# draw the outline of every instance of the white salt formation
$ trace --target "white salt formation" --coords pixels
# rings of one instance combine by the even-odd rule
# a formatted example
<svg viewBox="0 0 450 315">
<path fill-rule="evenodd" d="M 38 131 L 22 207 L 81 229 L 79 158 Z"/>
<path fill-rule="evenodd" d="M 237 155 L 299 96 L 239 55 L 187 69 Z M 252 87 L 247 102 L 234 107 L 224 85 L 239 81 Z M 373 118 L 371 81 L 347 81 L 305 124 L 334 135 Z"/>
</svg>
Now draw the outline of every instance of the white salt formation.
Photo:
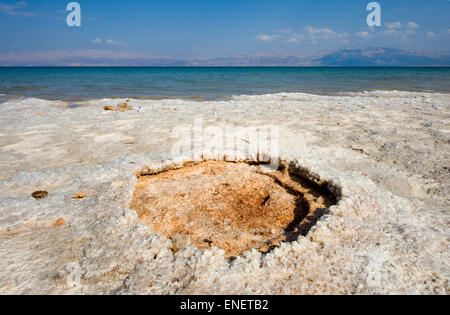
<svg viewBox="0 0 450 315">
<path fill-rule="evenodd" d="M 131 294 L 381 294 L 448 294 L 450 163 L 450 96 L 445 94 L 397 92 L 372 92 L 331 96 L 319 96 L 304 94 L 284 94 L 235 97 L 231 100 L 204 102 L 181 100 L 131 100 L 127 111 L 104 111 L 105 106 L 115 107 L 119 101 L 108 99 L 79 103 L 75 109 L 63 102 L 26 99 L 2 103 L 0 112 L 0 294 L 56 294 L 60 293 Z M 286 242 L 265 254 L 253 248 L 231 261 L 225 250 L 213 246 L 203 249 L 182 239 L 155 233 L 130 206 L 138 184 L 137 173 L 155 173 L 182 167 L 189 159 L 172 159 L 171 148 L 178 139 L 171 138 L 172 129 L 180 125 L 191 126 L 197 117 L 202 117 L 205 126 L 248 126 L 275 125 L 280 127 L 280 147 L 282 160 L 311 182 L 327 187 L 339 199 L 308 233 L 292 242 Z M 239 162 L 246 158 L 237 152 L 234 156 L 227 153 L 226 160 Z M 48 192 L 47 196 L 35 200 L 33 192 Z M 223 160 L 224 156 L 219 151 L 215 157 L 207 156 L 208 160 Z"/>
</svg>

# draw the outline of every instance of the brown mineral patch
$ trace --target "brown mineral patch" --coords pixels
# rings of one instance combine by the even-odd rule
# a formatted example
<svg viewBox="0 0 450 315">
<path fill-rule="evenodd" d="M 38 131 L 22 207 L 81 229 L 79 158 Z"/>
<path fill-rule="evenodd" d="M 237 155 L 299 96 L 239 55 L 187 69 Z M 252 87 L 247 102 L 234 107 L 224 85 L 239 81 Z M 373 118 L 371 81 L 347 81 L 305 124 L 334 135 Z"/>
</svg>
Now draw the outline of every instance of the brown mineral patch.
<svg viewBox="0 0 450 315">
<path fill-rule="evenodd" d="M 319 218 L 325 213 L 327 208 L 337 202 L 330 193 L 284 170 L 281 170 L 267 174 L 261 171 L 261 166 L 251 165 L 245 163 L 205 162 L 176 170 L 172 170 L 149 176 L 141 176 L 130 207 L 136 210 L 142 222 L 151 227 L 153 231 L 174 238 L 184 235 L 188 235 L 193 244 L 203 250 L 214 246 L 225 250 L 227 257 L 237 256 L 254 248 L 262 252 L 267 252 L 280 245 L 284 241 L 294 241 L 301 235 L 306 235 Z M 180 249 L 176 245 L 175 252 Z"/>
<path fill-rule="evenodd" d="M 83 199 L 87 197 L 87 196 L 86 192 L 82 191 L 83 192 L 79 192 L 75 194 L 72 198 L 73 199 Z"/>
<path fill-rule="evenodd" d="M 122 112 L 131 111 L 133 108 L 130 106 L 128 106 L 124 108 L 120 108 L 119 111 Z"/>
<path fill-rule="evenodd" d="M 104 106 L 103 110 L 104 109 L 106 111 L 116 111 L 116 108 L 109 106 Z"/>
<path fill-rule="evenodd" d="M 131 111 L 133 108 L 130 106 L 129 106 L 127 102 L 123 102 L 125 103 L 121 103 L 117 105 L 118 110 L 122 112 L 129 111 Z"/>
<path fill-rule="evenodd" d="M 63 218 L 59 218 L 55 223 L 56 226 L 61 226 L 65 224 L 65 220 Z"/>
<path fill-rule="evenodd" d="M 63 226 L 66 222 L 64 218 L 59 218 L 56 220 L 39 220 L 39 219 L 27 221 L 23 225 L 13 228 L 9 228 L 5 231 L 1 233 L 0 234 L 5 234 L 9 236 L 16 236 L 20 234 L 30 232 L 41 229 L 46 229 L 58 227 Z"/>
<path fill-rule="evenodd" d="M 103 110 L 104 109 L 106 111 L 119 111 L 121 112 L 130 111 L 134 108 L 130 106 L 129 107 L 128 103 L 121 103 L 117 105 L 117 108 L 109 106 L 104 106 Z"/>
</svg>

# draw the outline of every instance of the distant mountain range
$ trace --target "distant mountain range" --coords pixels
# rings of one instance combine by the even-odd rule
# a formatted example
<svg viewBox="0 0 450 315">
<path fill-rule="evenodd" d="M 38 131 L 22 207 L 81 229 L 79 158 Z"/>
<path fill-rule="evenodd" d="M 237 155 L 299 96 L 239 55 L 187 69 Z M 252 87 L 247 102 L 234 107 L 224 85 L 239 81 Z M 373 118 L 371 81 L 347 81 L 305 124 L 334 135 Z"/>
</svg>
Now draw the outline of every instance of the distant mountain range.
<svg viewBox="0 0 450 315">
<path fill-rule="evenodd" d="M 302 57 L 290 56 L 239 56 L 224 58 L 218 58 L 210 59 L 194 62 L 190 62 L 190 65 L 194 64 L 204 66 L 210 65 L 237 66 L 437 66 L 450 65 L 450 53 L 445 54 L 388 48 L 364 48 L 362 49 L 344 49 L 319 56 Z"/>
<path fill-rule="evenodd" d="M 89 51 L 79 51 L 75 53 L 61 51 L 56 54 L 51 55 L 47 53 L 19 54 L 0 54 L 0 66 L 450 66 L 450 53 L 438 53 L 388 48 L 370 48 L 345 49 L 313 56 L 259 55 L 241 55 L 228 57 L 196 59 L 178 59 L 167 57 L 161 57 L 138 55 L 131 53 L 98 52 L 96 57 L 92 55 L 97 52 Z"/>
<path fill-rule="evenodd" d="M 437 66 L 450 65 L 450 53 L 444 54 L 408 50 L 404 50 L 388 48 L 367 48 L 363 49 L 345 49 L 325 55 L 320 58 L 314 59 L 312 63 L 323 66 Z"/>
</svg>

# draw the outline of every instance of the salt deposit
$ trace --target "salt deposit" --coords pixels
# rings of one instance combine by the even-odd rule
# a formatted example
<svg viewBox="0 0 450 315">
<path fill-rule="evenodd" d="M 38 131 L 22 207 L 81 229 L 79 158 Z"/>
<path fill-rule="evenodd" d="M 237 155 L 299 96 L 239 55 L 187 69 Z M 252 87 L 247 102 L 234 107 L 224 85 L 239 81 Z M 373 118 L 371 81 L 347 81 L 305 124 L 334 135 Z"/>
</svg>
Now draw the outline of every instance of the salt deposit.
<svg viewBox="0 0 450 315">
<path fill-rule="evenodd" d="M 208 249 L 216 247 L 224 250 L 227 257 L 238 256 L 254 248 L 265 253 L 279 246 L 282 241 L 296 240 L 300 234 L 304 237 L 331 205 L 335 205 L 335 199 L 332 194 L 296 176 L 285 167 L 278 170 L 264 170 L 265 166 L 250 165 L 245 163 L 231 163 L 215 161 L 189 165 L 180 169 L 167 171 L 151 176 L 141 176 L 130 207 L 137 212 L 142 222 L 150 227 L 152 231 L 160 232 L 173 240 L 182 239 L 184 244 L 175 244 L 174 251 L 185 249 L 192 241 L 198 249 Z"/>
<path fill-rule="evenodd" d="M 449 229 L 450 95 L 433 93 L 391 92 L 368 92 L 329 96 L 298 94 L 283 94 L 252 96 L 236 96 L 229 100 L 200 102 L 183 100 L 130 100 L 131 111 L 103 111 L 104 106 L 115 107 L 126 100 L 107 99 L 78 103 L 75 109 L 64 102 L 33 99 L 10 100 L 0 106 L 0 294 L 92 293 L 97 294 L 361 294 L 367 293 L 448 294 Z M 199 248 L 193 244 L 173 250 L 178 240 L 153 232 L 130 207 L 138 182 L 137 174 L 180 168 L 191 158 L 174 158 L 170 152 L 177 139 L 170 137 L 176 126 L 192 127 L 194 120 L 200 116 L 206 126 L 248 126 L 275 125 L 280 128 L 280 155 L 282 162 L 295 168 L 303 177 L 319 185 L 325 183 L 338 200 L 307 234 L 296 241 L 283 243 L 265 255 L 256 249 L 247 251 L 233 260 L 228 259 L 226 251 L 217 247 Z M 207 156 L 207 160 L 245 161 L 241 153 L 233 155 L 217 152 L 215 156 Z M 48 191 L 48 197 L 36 200 L 31 194 L 37 191 Z M 84 198 L 72 198 L 82 191 Z"/>
</svg>

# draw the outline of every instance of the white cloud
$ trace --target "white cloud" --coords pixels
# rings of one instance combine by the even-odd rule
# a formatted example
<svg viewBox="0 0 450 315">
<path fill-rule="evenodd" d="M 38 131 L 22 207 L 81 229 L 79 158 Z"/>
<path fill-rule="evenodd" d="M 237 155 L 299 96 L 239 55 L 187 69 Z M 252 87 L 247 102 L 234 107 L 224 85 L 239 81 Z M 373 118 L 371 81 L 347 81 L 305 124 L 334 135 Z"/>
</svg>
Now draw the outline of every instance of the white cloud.
<svg viewBox="0 0 450 315">
<path fill-rule="evenodd" d="M 363 39 L 368 39 L 374 36 L 370 33 L 365 31 L 362 32 L 360 32 L 356 34 L 359 37 Z"/>
<path fill-rule="evenodd" d="M 393 22 L 391 23 L 386 23 L 386 27 L 388 27 L 390 29 L 398 29 L 402 28 L 402 24 L 399 22 Z"/>
<path fill-rule="evenodd" d="M 98 44 L 102 44 L 102 43 L 110 45 L 121 45 L 124 43 L 117 41 L 116 41 L 112 39 L 108 39 L 103 41 L 101 38 L 98 38 L 94 40 L 91 40 L 91 43 Z"/>
<path fill-rule="evenodd" d="M 285 44 L 293 43 L 297 43 L 301 41 L 300 40 L 298 37 L 294 36 L 290 36 L 288 39 L 281 41 Z"/>
<path fill-rule="evenodd" d="M 430 39 L 434 38 L 436 35 L 436 34 L 430 31 L 429 30 L 426 34 L 426 37 Z"/>
<path fill-rule="evenodd" d="M 326 28 L 315 28 L 311 26 L 306 26 L 305 29 L 310 36 L 318 37 L 327 38 L 335 37 L 342 38 L 348 37 L 348 33 L 339 33 L 335 32 L 330 29 Z"/>
<path fill-rule="evenodd" d="M 391 36 L 399 36 L 403 34 L 403 32 L 398 30 L 392 29 L 388 29 L 390 30 L 381 31 L 380 34 Z"/>
<path fill-rule="evenodd" d="M 393 22 L 395 23 L 390 23 L 385 25 L 389 28 L 382 31 L 378 33 L 382 35 L 391 37 L 392 39 L 404 42 L 411 42 L 411 39 L 412 41 L 414 35 L 418 34 L 417 28 L 419 27 L 418 25 L 414 23 L 414 27 L 411 26 L 413 25 L 408 25 L 409 29 L 401 29 L 402 26 L 401 26 L 400 22 Z"/>
<path fill-rule="evenodd" d="M 413 22 L 408 22 L 407 26 L 412 29 L 418 29 L 419 27 L 419 25 Z"/>
<path fill-rule="evenodd" d="M 339 33 L 327 28 L 316 28 L 311 26 L 307 26 L 303 29 L 307 32 L 305 33 L 297 33 L 290 29 L 281 29 L 273 32 L 272 35 L 266 34 L 260 34 L 256 36 L 256 39 L 266 42 L 271 42 L 277 40 L 284 44 L 293 44 L 301 42 L 308 38 L 315 44 L 320 40 L 339 40 L 347 43 L 348 33 Z"/>
<path fill-rule="evenodd" d="M 329 35 L 333 33 L 333 31 L 329 29 L 325 28 L 319 29 L 320 28 L 315 28 L 311 26 L 306 26 L 305 29 L 306 30 L 308 34 L 313 35 L 318 35 L 320 34 L 325 35 L 323 34 Z"/>
<path fill-rule="evenodd" d="M 278 35 L 272 35 L 262 34 L 258 34 L 260 35 L 256 36 L 257 39 L 263 41 L 267 42 L 271 42 L 277 38 L 278 38 Z"/>
<path fill-rule="evenodd" d="M 14 4 L 6 4 L 2 2 L 0 2 L 0 12 L 4 13 L 5 14 L 15 16 L 32 17 L 36 16 L 36 12 L 32 12 L 22 11 L 27 5 L 27 1 L 19 1 L 21 2 L 17 2 Z"/>
<path fill-rule="evenodd" d="M 285 44 L 289 44 L 298 43 L 303 40 L 304 40 L 304 36 L 302 34 L 292 33 L 291 33 L 288 38 L 283 40 L 282 43 Z"/>
<path fill-rule="evenodd" d="M 279 30 L 274 31 L 272 35 L 264 34 L 259 34 L 259 35 L 255 37 L 259 40 L 267 42 L 271 42 L 275 40 L 279 40 L 284 44 L 293 44 L 298 43 L 303 40 L 304 40 L 305 36 L 303 34 L 299 34 L 290 29 L 281 29 Z"/>
</svg>

